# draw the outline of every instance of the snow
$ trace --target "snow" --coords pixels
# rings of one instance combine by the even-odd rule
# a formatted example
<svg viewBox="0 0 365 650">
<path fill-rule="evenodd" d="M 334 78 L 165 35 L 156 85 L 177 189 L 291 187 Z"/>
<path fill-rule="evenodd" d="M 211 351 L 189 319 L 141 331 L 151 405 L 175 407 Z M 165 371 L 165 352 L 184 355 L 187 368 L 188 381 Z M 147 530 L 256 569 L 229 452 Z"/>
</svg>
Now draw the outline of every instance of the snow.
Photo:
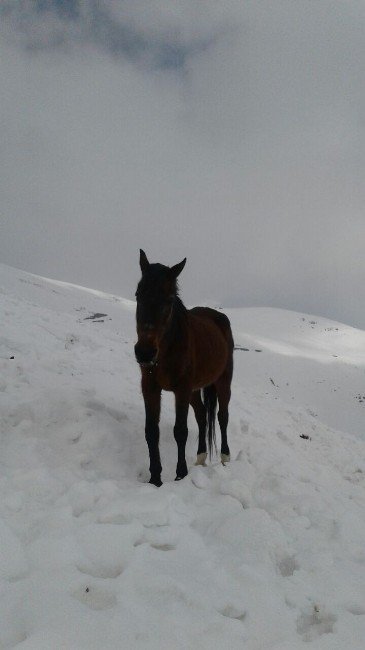
<svg viewBox="0 0 365 650">
<path fill-rule="evenodd" d="M 272 309 L 229 309 L 237 347 L 229 430 L 232 462 L 223 467 L 215 457 L 207 467 L 195 467 L 198 428 L 190 415 L 187 454 L 189 476 L 175 484 L 176 447 L 172 432 L 174 418 L 173 397 L 164 393 L 161 426 L 161 449 L 164 485 L 158 489 L 148 484 L 148 459 L 138 367 L 134 359 L 134 303 L 108 294 L 42 278 L 0 265 L 1 334 L 0 339 L 0 647 L 28 650 L 73 649 L 174 649 L 317 650 L 363 650 L 365 634 L 365 493 L 364 488 L 365 332 L 318 317 Z"/>
</svg>

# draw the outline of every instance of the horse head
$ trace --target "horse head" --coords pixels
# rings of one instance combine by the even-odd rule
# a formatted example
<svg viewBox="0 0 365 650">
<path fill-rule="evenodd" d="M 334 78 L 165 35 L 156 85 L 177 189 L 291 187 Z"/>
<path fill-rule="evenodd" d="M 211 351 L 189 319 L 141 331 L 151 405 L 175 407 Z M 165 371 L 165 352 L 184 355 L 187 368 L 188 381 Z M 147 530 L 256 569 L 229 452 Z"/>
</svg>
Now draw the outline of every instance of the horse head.
<svg viewBox="0 0 365 650">
<path fill-rule="evenodd" d="M 142 278 L 138 284 L 136 293 L 137 305 L 136 316 L 138 340 L 134 348 L 137 361 L 141 366 L 153 366 L 157 361 L 160 342 L 167 329 L 172 316 L 174 303 L 177 296 L 177 279 L 186 264 L 186 258 L 179 263 L 171 267 L 156 263 L 150 263 L 144 251 L 140 249 L 140 265 L 142 273 Z"/>
</svg>

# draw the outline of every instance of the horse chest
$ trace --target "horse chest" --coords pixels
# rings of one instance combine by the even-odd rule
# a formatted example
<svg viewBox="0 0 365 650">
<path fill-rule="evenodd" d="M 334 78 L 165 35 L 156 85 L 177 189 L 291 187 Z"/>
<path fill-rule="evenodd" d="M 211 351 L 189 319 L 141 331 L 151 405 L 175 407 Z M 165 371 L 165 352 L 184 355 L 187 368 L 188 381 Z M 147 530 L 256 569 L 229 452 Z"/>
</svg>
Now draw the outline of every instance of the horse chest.
<svg viewBox="0 0 365 650">
<path fill-rule="evenodd" d="M 177 387 L 183 379 L 184 375 L 179 367 L 169 367 L 162 363 L 161 363 L 156 366 L 155 371 L 155 378 L 161 388 L 166 391 L 175 391 Z"/>
</svg>

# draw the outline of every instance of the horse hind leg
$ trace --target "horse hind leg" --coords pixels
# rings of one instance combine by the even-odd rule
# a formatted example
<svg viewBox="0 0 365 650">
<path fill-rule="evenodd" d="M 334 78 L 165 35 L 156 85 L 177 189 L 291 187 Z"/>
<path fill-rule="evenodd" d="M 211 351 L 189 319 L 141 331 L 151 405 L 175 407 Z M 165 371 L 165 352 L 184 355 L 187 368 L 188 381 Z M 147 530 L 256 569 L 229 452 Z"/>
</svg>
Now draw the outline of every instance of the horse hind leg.
<svg viewBox="0 0 365 650">
<path fill-rule="evenodd" d="M 206 422 L 207 418 L 206 409 L 202 400 L 200 391 L 195 391 L 192 395 L 190 402 L 193 408 L 199 431 L 199 438 L 197 456 L 196 465 L 201 465 L 205 466 L 207 457 L 206 436 Z"/>
<path fill-rule="evenodd" d="M 231 385 L 233 365 L 230 361 L 225 371 L 215 384 L 216 386 L 219 407 L 218 414 L 218 418 L 221 434 L 221 460 L 223 464 L 230 461 L 230 453 L 227 436 L 227 430 L 229 418 L 229 413 L 228 408 L 231 395 Z"/>
</svg>

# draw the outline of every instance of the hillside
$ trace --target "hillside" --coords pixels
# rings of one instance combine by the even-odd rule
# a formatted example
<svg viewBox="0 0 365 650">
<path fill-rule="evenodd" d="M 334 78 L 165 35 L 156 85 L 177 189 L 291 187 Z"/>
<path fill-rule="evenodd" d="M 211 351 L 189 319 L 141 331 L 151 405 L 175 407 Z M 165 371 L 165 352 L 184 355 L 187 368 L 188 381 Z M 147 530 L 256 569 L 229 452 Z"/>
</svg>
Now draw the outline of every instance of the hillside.
<svg viewBox="0 0 365 650">
<path fill-rule="evenodd" d="M 144 413 L 139 384 L 139 370 L 134 358 L 134 303 L 112 295 L 38 277 L 0 264 L 0 621 L 0 647 L 26 650 L 81 649 L 217 650 L 226 647 L 235 650 L 363 650 L 365 634 L 365 429 L 365 332 L 311 315 L 271 309 L 228 309 L 236 341 L 234 382 L 230 414 L 229 440 L 233 461 L 225 468 L 215 458 L 208 467 L 194 467 L 198 429 L 191 416 L 187 455 L 189 476 L 175 484 L 176 447 L 172 432 L 174 412 L 172 396 L 164 393 L 161 424 L 161 450 L 164 485 L 158 489 L 148 484 L 148 456 L 144 436 Z"/>
</svg>

